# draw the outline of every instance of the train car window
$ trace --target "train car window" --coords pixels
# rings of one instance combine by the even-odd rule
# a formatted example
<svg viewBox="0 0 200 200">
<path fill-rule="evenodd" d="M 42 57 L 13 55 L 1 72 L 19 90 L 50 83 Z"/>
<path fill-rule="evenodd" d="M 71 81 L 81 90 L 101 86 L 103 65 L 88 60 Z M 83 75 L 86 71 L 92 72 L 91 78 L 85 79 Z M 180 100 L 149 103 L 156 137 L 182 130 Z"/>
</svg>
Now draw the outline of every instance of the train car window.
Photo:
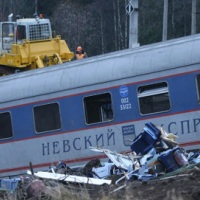
<svg viewBox="0 0 200 200">
<path fill-rule="evenodd" d="M 11 116 L 9 112 L 4 112 L 6 113 L 0 113 L 0 139 L 12 138 L 11 137 L 13 136 L 12 125 L 11 120 Z"/>
<path fill-rule="evenodd" d="M 36 132 L 40 133 L 43 132 L 55 130 L 57 130 L 61 128 L 61 123 L 59 107 L 58 103 L 52 103 L 54 104 L 50 104 L 34 107 L 34 114 L 35 126 Z"/>
<path fill-rule="evenodd" d="M 85 114 L 86 122 L 87 124 L 91 124 L 96 123 L 109 121 L 113 120 L 113 110 L 112 105 L 111 96 L 109 93 L 105 93 L 105 94 L 96 95 L 87 97 L 84 98 Z"/>
<path fill-rule="evenodd" d="M 166 111 L 170 110 L 170 107 L 169 92 L 167 83 L 163 82 L 161 83 L 159 83 L 138 87 L 138 93 L 139 105 L 140 113 L 144 115 L 146 114 L 150 114 L 160 112 Z"/>
<path fill-rule="evenodd" d="M 198 97 L 198 101 L 200 104 L 200 75 L 198 75 L 196 79 L 197 85 L 197 89 Z"/>
</svg>

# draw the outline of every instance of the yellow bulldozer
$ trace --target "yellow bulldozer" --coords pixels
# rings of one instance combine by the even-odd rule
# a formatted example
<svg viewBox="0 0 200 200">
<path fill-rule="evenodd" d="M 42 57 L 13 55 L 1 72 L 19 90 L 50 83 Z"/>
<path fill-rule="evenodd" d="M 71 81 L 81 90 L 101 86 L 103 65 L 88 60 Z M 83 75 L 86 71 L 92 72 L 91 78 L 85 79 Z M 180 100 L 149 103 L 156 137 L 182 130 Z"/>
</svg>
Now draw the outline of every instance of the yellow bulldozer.
<svg viewBox="0 0 200 200">
<path fill-rule="evenodd" d="M 50 66 L 58 64 L 69 61 L 74 57 L 74 53 L 69 50 L 67 43 L 58 36 L 52 37 L 52 33 L 51 26 L 49 19 L 45 19 L 41 17 L 37 16 L 34 18 L 21 18 L 23 19 L 18 18 L 15 22 L 12 19 L 12 13 L 8 18 L 8 22 L 1 22 L 0 25 L 0 76 L 28 70 Z"/>
</svg>

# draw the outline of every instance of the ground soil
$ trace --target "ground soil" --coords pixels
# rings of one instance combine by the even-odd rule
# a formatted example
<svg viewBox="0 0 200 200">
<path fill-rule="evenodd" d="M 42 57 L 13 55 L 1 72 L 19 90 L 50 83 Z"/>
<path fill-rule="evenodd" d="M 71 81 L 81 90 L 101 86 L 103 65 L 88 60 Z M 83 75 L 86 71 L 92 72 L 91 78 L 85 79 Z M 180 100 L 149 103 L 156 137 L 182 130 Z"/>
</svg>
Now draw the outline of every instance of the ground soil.
<svg viewBox="0 0 200 200">
<path fill-rule="evenodd" d="M 145 181 L 134 180 L 121 182 L 120 184 L 104 185 L 100 187 L 91 185 L 85 186 L 75 185 L 71 185 L 60 183 L 53 181 L 46 181 L 42 180 L 42 185 L 39 179 L 39 184 L 36 192 L 31 193 L 33 198 L 28 198 L 27 194 L 16 197 L 16 195 L 4 195 L 0 196 L 0 199 L 9 200 L 25 200 L 29 199 L 34 200 L 41 200 L 39 199 L 48 200 L 88 200 L 152 200 L 200 200 L 200 164 L 192 166 L 182 169 L 157 177 L 156 179 Z M 43 192 L 42 198 L 37 196 L 39 191 Z M 120 177 L 113 177 L 113 183 Z M 46 185 L 46 189 L 44 189 L 44 185 Z"/>
<path fill-rule="evenodd" d="M 117 190 L 116 192 L 112 192 L 108 194 L 109 199 L 122 199 L 145 200 L 199 200 L 200 198 L 200 168 L 196 166 L 193 168 L 174 175 L 165 176 L 164 178 L 159 178 L 155 180 L 147 181 L 143 182 L 139 181 L 133 181 L 129 183 L 122 189 Z M 116 185 L 113 189 L 115 190 L 117 189 Z"/>
</svg>

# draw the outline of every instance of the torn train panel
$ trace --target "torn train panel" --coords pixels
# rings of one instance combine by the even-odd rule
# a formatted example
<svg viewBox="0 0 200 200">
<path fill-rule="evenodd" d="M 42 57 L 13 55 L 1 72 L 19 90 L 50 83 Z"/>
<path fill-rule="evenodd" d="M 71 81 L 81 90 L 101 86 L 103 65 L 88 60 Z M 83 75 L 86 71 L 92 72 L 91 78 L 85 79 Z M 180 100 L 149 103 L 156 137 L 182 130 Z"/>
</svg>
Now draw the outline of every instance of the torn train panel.
<svg viewBox="0 0 200 200">
<path fill-rule="evenodd" d="M 50 179 L 60 181 L 70 182 L 77 183 L 87 184 L 100 185 L 106 184 L 110 185 L 112 181 L 110 180 L 100 179 L 92 178 L 81 176 L 72 175 L 56 173 L 40 171 L 37 172 L 33 175 L 39 178 L 46 179 Z M 29 171 L 27 171 L 27 174 L 31 175 L 31 172 Z"/>
</svg>

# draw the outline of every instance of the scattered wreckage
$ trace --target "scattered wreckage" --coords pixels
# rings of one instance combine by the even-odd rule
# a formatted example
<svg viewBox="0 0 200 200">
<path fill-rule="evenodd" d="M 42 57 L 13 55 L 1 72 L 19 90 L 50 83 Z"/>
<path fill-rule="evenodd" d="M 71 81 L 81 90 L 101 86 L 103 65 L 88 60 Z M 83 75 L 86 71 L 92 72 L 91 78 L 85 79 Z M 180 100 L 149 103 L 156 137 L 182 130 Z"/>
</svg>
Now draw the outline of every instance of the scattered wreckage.
<svg viewBox="0 0 200 200">
<path fill-rule="evenodd" d="M 36 182 L 34 180 L 55 180 L 62 183 L 86 184 L 99 186 L 115 184 L 120 186 L 112 192 L 115 192 L 126 186 L 126 183 L 134 180 L 149 181 L 155 179 L 160 179 L 175 174 L 178 170 L 193 167 L 200 162 L 200 151 L 187 152 L 176 143 L 177 136 L 171 133 L 167 133 L 162 127 L 154 125 L 154 124 L 150 122 L 145 124 L 144 130 L 133 140 L 130 146 L 131 151 L 125 154 L 118 153 L 110 150 L 98 147 L 91 147 L 92 152 L 93 151 L 105 153 L 108 158 L 108 162 L 101 163 L 99 159 L 90 160 L 83 168 L 70 168 L 64 163 L 60 162 L 57 166 L 51 167 L 46 171 L 42 171 L 34 172 L 30 165 L 31 170 L 27 171 L 27 175 L 34 178 L 30 179 L 27 188 L 34 187 L 30 185 Z M 17 190 L 19 183 L 25 181 L 21 178 L 9 179 L 1 179 L 0 184 L 2 189 L 13 191 Z M 112 179 L 112 177 L 117 175 L 118 176 L 117 180 Z"/>
</svg>

